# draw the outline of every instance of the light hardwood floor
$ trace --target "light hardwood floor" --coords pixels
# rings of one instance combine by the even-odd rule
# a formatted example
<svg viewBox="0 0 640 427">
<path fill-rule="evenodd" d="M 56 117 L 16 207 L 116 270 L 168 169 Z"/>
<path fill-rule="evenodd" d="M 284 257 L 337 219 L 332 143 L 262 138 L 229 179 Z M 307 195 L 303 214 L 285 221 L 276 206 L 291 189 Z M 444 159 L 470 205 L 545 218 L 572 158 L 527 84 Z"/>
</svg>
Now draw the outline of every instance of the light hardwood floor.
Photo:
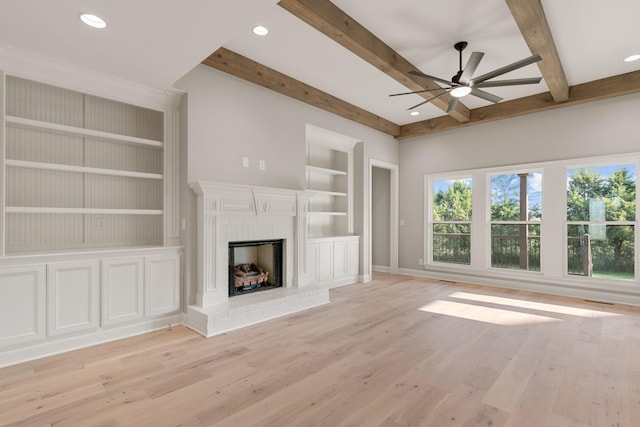
<svg viewBox="0 0 640 427">
<path fill-rule="evenodd" d="M 182 326 L 0 369 L 0 425 L 23 426 L 371 426 L 536 426 L 640 426 L 640 308 L 592 303 L 580 300 L 378 273 L 372 282 L 332 289 L 330 304 L 205 340 Z"/>
</svg>

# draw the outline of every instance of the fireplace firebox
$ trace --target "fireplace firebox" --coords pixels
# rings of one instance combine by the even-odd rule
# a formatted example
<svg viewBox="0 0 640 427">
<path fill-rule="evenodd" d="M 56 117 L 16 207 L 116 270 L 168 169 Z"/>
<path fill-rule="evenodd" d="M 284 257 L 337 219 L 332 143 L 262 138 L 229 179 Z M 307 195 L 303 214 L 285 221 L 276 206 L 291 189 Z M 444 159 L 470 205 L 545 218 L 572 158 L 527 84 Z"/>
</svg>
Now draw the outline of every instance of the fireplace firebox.
<svg viewBox="0 0 640 427">
<path fill-rule="evenodd" d="M 276 239 L 274 240 L 240 241 L 229 242 L 229 297 L 260 291 L 283 287 L 283 253 L 284 239 Z"/>
</svg>

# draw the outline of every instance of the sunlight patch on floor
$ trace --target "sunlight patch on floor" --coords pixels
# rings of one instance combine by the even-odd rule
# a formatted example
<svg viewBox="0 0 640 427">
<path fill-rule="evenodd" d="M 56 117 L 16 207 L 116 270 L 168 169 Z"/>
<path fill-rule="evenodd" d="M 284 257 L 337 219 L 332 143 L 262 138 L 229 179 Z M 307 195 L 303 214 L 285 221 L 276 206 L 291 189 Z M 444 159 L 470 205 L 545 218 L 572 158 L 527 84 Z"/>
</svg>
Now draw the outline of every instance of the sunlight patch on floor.
<svg viewBox="0 0 640 427">
<path fill-rule="evenodd" d="M 449 295 L 452 298 L 460 299 L 478 302 L 496 304 L 502 305 L 510 307 L 515 307 L 547 312 L 551 313 L 568 315 L 591 318 L 617 317 L 619 314 L 582 308 L 560 305 L 536 302 L 513 298 L 508 298 L 489 295 L 485 295 L 462 292 L 455 292 Z"/>
<path fill-rule="evenodd" d="M 506 326 L 511 326 L 557 322 L 561 322 L 561 319 L 516 311 L 458 302 L 442 300 L 437 300 L 420 308 L 421 311 L 451 316 L 488 323 Z"/>
</svg>

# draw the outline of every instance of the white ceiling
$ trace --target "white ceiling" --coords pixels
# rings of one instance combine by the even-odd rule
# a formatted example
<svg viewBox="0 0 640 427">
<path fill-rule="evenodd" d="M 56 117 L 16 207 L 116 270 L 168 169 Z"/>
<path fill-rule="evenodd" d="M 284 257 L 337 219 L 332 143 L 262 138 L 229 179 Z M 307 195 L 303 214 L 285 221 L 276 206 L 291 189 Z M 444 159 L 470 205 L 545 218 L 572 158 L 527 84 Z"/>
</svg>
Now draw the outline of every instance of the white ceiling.
<svg viewBox="0 0 640 427">
<path fill-rule="evenodd" d="M 419 116 L 410 116 L 406 108 L 425 100 L 417 95 L 388 98 L 391 93 L 406 92 L 406 88 L 278 6 L 276 0 L 238 0 L 228 1 L 196 0 L 108 0 L 0 0 L 0 42 L 4 47 L 26 50 L 160 89 L 171 90 L 175 82 L 221 45 L 400 125 L 442 115 L 442 111 L 428 104 L 418 108 Z M 531 55 L 504 0 L 393 0 L 332 0 L 335 4 L 425 73 L 449 80 L 458 68 L 458 53 L 452 48 L 455 42 L 465 40 L 470 43 L 463 55 L 463 66 L 471 51 L 483 51 L 485 55 L 475 74 L 479 75 Z M 622 58 L 640 51 L 640 0 L 541 0 L 570 86 L 640 69 L 640 61 L 625 63 Z M 509 100 L 549 90 L 543 81 L 537 85 L 496 88 L 486 90 Z M 106 30 L 94 30 L 83 25 L 76 17 L 80 11 L 90 11 L 103 17 L 110 24 Z M 536 64 L 508 73 L 504 78 L 541 76 Z M 251 27 L 259 22 L 271 29 L 268 36 L 260 38 L 251 33 Z M 486 101 L 468 95 L 462 100 L 470 109 L 487 105 Z"/>
</svg>

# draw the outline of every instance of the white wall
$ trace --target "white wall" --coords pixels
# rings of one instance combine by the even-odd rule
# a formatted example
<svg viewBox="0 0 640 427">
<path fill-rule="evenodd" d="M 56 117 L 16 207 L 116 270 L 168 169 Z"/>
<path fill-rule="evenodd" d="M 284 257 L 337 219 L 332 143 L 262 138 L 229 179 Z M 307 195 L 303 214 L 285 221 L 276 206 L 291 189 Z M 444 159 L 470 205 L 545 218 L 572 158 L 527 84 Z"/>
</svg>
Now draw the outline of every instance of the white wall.
<svg viewBox="0 0 640 427">
<path fill-rule="evenodd" d="M 304 189 L 305 175 L 305 125 L 309 124 L 363 141 L 355 154 L 355 215 L 354 226 L 359 235 L 368 229 L 368 213 L 362 207 L 368 205 L 368 158 L 374 158 L 398 164 L 398 143 L 390 136 L 224 73 L 201 64 L 182 78 L 175 87 L 188 92 L 188 117 L 186 126 L 188 133 L 187 183 L 198 180 L 294 189 Z M 368 243 L 368 235 L 361 238 L 361 275 L 369 275 L 369 250 L 362 247 Z M 191 238 L 185 241 L 185 254 L 189 253 L 188 246 L 195 246 L 195 241 Z M 249 168 L 242 168 L 242 156 L 250 157 Z M 266 170 L 262 171 L 258 169 L 258 160 L 266 161 Z M 190 300 L 194 296 L 195 283 L 190 279 Z M 195 227 L 195 216 L 192 212 L 186 220 Z M 185 266 L 191 266 L 190 260 L 185 260 Z M 196 278 L 194 273 L 185 277 Z"/>
</svg>

